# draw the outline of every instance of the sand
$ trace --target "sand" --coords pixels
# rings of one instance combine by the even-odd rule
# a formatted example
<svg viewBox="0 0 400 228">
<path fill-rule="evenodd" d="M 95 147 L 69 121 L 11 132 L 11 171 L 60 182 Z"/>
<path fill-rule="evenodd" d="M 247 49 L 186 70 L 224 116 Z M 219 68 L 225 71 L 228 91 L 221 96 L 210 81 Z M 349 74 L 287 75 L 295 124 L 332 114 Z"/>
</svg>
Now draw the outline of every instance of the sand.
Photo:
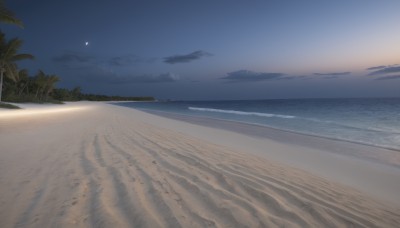
<svg viewBox="0 0 400 228">
<path fill-rule="evenodd" d="M 318 174 L 317 170 L 301 168 L 301 164 L 280 158 L 275 154 L 297 151 L 304 156 L 311 156 L 302 159 L 315 161 L 311 154 L 323 151 L 272 140 L 263 140 L 264 154 L 260 154 L 256 147 L 246 143 L 259 139 L 233 132 L 201 126 L 156 116 L 139 111 L 103 103 L 79 102 L 56 106 L 29 106 L 26 110 L 0 111 L 0 227 L 344 227 L 396 227 L 400 222 L 400 209 L 393 195 L 394 204 L 378 197 L 374 193 L 337 179 Z M 373 168 L 371 174 L 378 172 L 380 176 L 394 181 L 400 176 L 393 171 L 380 173 Z M 350 160 L 346 167 L 360 163 Z M 388 184 L 387 189 L 397 188 Z M 337 169 L 341 169 L 340 164 L 336 164 Z M 371 178 L 371 182 L 380 181 Z"/>
<path fill-rule="evenodd" d="M 186 134 L 217 144 L 222 144 L 231 148 L 271 160 L 302 169 L 322 177 L 362 190 L 372 196 L 391 204 L 400 207 L 400 151 L 391 150 L 354 143 L 295 133 L 259 126 L 202 117 L 193 117 L 182 115 L 151 111 L 151 113 L 186 122 L 196 125 L 180 125 L 179 123 L 162 119 L 149 119 L 152 123 L 165 128 L 172 128 Z M 205 128 L 201 126 L 207 126 L 213 128 Z"/>
</svg>

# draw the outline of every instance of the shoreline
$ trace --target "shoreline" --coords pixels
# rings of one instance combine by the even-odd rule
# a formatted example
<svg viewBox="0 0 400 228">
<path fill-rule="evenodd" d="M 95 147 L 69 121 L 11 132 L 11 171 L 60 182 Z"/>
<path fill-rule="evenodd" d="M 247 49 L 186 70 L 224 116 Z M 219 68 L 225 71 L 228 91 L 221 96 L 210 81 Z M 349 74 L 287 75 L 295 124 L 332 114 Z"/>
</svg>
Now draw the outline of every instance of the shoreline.
<svg viewBox="0 0 400 228">
<path fill-rule="evenodd" d="M 373 162 L 377 162 L 395 167 L 400 168 L 400 149 L 384 147 L 376 145 L 341 139 L 331 138 L 324 136 L 310 134 L 272 127 L 264 125 L 208 117 L 196 116 L 170 112 L 146 109 L 135 109 L 147 113 L 167 118 L 207 127 L 230 131 L 250 136 L 269 139 L 283 143 L 287 143 L 299 146 L 303 146 L 315 149 L 323 149 L 328 152 L 337 153 L 346 156 L 352 156 L 361 159 L 366 159 Z M 317 143 L 315 143 L 321 141 L 325 144 L 335 144 L 337 148 L 323 146 Z M 390 158 L 383 160 L 382 158 L 377 158 L 376 155 L 389 154 Z M 349 150 L 349 148 L 354 151 L 349 151 L 346 153 L 341 152 L 341 150 L 345 149 Z M 365 152 L 367 151 L 376 150 L 371 153 Z M 290 141 L 284 140 L 286 139 L 290 139 Z"/>
<path fill-rule="evenodd" d="M 397 168 L 372 165 L 368 162 L 291 144 L 236 133 L 165 118 L 134 109 L 105 103 L 89 102 L 80 102 L 61 106 L 71 111 L 46 112 L 39 115 L 20 115 L 1 117 L 4 112 L 0 112 L 0 187 L 0 226 L 9 227 L 21 226 L 38 227 L 130 227 L 134 226 L 151 227 L 283 227 L 320 227 L 327 226 L 394 227 L 400 223 L 400 201 L 397 194 L 400 187 L 397 181 L 400 173 Z M 359 170 L 370 183 L 380 187 L 379 192 L 365 191 L 354 173 L 345 176 L 357 182 L 352 185 L 334 178 L 342 172 Z M 303 163 L 307 166 L 320 164 L 326 170 L 333 168 L 339 172 L 330 177 L 318 172 L 319 166 L 313 172 L 298 165 Z M 43 111 L 55 109 L 42 106 Z"/>
<path fill-rule="evenodd" d="M 192 123 L 186 118 L 187 125 L 181 125 L 182 121 L 181 116 L 172 114 L 167 117 L 146 112 L 128 107 L 118 106 L 123 108 L 149 114 L 156 118 L 148 117 L 150 122 L 158 126 L 169 129 L 174 129 L 180 132 L 209 142 L 215 144 L 223 145 L 237 151 L 246 151 L 247 154 L 253 155 L 304 170 L 318 176 L 359 189 L 377 198 L 393 205 L 400 206 L 400 198 L 397 193 L 400 192 L 400 170 L 398 166 L 400 163 L 400 153 L 365 145 L 333 140 L 272 129 L 227 121 L 217 121 L 213 120 L 204 125 L 204 119 L 195 117 L 189 119 L 192 121 L 197 120 Z M 260 132 L 255 132 L 259 135 L 245 134 L 255 129 L 262 129 L 261 134 L 269 132 L 274 138 L 260 137 Z M 349 155 L 347 151 L 358 152 L 353 154 L 358 156 Z M 222 123 L 227 123 L 224 128 L 220 128 Z M 345 150 L 345 153 L 336 153 L 338 151 Z M 232 126 L 236 127 L 236 130 L 232 131 Z M 268 146 L 275 149 L 268 150 Z M 173 116 L 178 119 L 168 118 Z"/>
<path fill-rule="evenodd" d="M 208 124 L 202 122 L 207 122 L 207 120 L 218 122 L 226 122 L 236 124 L 240 124 L 247 125 L 258 128 L 264 128 L 269 129 L 275 131 L 279 131 L 284 132 L 289 134 L 293 134 L 300 135 L 308 137 L 312 137 L 334 141 L 343 142 L 371 147 L 374 147 L 380 150 L 387 150 L 394 151 L 400 153 L 400 149 L 391 147 L 382 146 L 374 144 L 370 144 L 362 142 L 348 140 L 344 139 L 336 138 L 314 134 L 297 131 L 293 130 L 285 129 L 281 129 L 276 127 L 254 123 L 225 119 L 216 118 L 204 116 L 198 116 L 179 113 L 149 109 L 141 108 L 137 108 L 130 106 L 118 105 L 124 107 L 128 107 L 152 114 L 178 120 L 183 121 L 190 123 L 197 123 L 204 126 L 211 126 Z M 203 119 L 206 121 L 197 121 L 194 119 Z M 255 134 L 254 136 L 259 136 L 263 137 L 265 136 Z M 235 131 L 234 129 L 226 128 L 228 130 Z M 218 126 L 219 129 L 223 126 Z"/>
</svg>

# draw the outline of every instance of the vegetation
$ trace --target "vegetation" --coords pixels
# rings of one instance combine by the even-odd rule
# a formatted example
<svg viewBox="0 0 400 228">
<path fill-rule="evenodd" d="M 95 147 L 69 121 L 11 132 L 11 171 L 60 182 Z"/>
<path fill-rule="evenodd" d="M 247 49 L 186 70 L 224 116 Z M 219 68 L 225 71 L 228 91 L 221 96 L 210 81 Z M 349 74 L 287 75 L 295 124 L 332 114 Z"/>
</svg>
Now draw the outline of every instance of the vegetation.
<svg viewBox="0 0 400 228">
<path fill-rule="evenodd" d="M 4 83 L 4 101 L 13 102 L 33 102 L 40 103 L 47 102 L 56 103 L 60 103 L 59 101 L 55 101 L 55 99 L 51 96 L 56 84 L 59 80 L 58 76 L 54 75 L 46 75 L 43 71 L 39 70 L 37 74 L 31 77 L 28 75 L 28 71 L 24 69 L 25 70 L 19 70 L 15 78 L 5 78 Z"/>
<path fill-rule="evenodd" d="M 0 101 L 1 103 L 1 98 L 4 76 L 14 81 L 19 81 L 19 76 L 17 68 L 16 61 L 27 59 L 33 59 L 33 56 L 29 54 L 19 54 L 17 53 L 22 44 L 22 41 L 16 38 L 9 40 L 11 41 L 6 41 L 4 33 L 0 32 Z"/>
<path fill-rule="evenodd" d="M 57 100 L 64 101 L 78 101 L 82 100 L 93 101 L 154 101 L 154 97 L 134 97 L 112 96 L 103 95 L 91 94 L 85 94 L 81 92 L 81 87 L 77 87 L 71 90 L 70 90 L 62 88 L 60 89 L 55 89 L 53 92 L 53 98 Z"/>
<path fill-rule="evenodd" d="M 1 103 L 2 100 L 10 102 L 32 102 L 41 103 L 45 102 L 58 103 L 62 103 L 62 101 L 78 101 L 82 100 L 97 101 L 112 101 L 116 100 L 121 101 L 151 101 L 155 99 L 152 97 L 133 97 L 111 96 L 91 94 L 83 94 L 80 87 L 77 87 L 71 90 L 59 88 L 56 88 L 56 83 L 61 80 L 56 74 L 48 75 L 41 70 L 40 69 L 36 75 L 29 76 L 28 71 L 25 69 L 19 70 L 16 62 L 22 60 L 35 58 L 32 55 L 17 53 L 22 45 L 22 41 L 16 37 L 7 41 L 4 33 L 0 31 L 0 103 L 1 107 L 11 108 L 16 106 Z M 23 26 L 21 21 L 14 17 L 14 14 L 5 7 L 4 0 L 0 0 L 0 22 L 12 24 L 16 25 L 22 28 Z"/>
<path fill-rule="evenodd" d="M 15 79 L 5 78 L 4 85 L 4 101 L 11 102 L 17 102 L 54 103 L 62 103 L 62 101 L 78 101 L 82 100 L 95 101 L 153 101 L 154 97 L 133 97 L 111 96 L 92 94 L 84 94 L 79 86 L 71 90 L 63 88 L 56 88 L 56 84 L 59 80 L 58 75 L 46 75 L 43 71 L 39 70 L 37 74 L 33 76 L 29 76 L 27 70 L 23 69 L 24 70 L 19 70 Z"/>
<path fill-rule="evenodd" d="M 141 97 L 134 97 L 116 96 L 99 95 L 93 94 L 83 94 L 83 100 L 94 101 L 153 101 L 155 100 L 154 97 L 147 96 Z"/>
<path fill-rule="evenodd" d="M 5 3 L 4 0 L 0 0 L 0 22 L 12 24 L 16 25 L 22 28 L 23 28 L 23 23 L 19 19 L 15 18 L 14 13 L 9 10 L 5 7 Z"/>
</svg>

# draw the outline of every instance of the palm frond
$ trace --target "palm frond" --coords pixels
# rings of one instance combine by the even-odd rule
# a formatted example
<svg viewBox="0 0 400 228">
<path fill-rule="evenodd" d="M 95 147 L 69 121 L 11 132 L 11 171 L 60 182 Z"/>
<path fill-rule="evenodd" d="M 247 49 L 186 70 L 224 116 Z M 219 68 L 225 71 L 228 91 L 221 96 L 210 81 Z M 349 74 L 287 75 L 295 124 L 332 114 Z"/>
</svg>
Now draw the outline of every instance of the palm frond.
<svg viewBox="0 0 400 228">
<path fill-rule="evenodd" d="M 30 59 L 34 59 L 34 56 L 30 54 L 17 54 L 10 58 L 11 61 L 16 61 Z"/>
<path fill-rule="evenodd" d="M 9 10 L 6 8 L 3 0 L 1 0 L 0 3 L 0 21 L 5 23 L 14 24 L 22 28 L 23 28 L 23 24 L 22 21 L 16 18 L 15 19 L 14 13 Z"/>
<path fill-rule="evenodd" d="M 14 38 L 10 40 L 9 40 L 8 44 L 7 44 L 5 49 L 4 58 L 10 58 L 15 55 L 22 45 L 22 40 L 18 39 L 19 38 Z"/>
<path fill-rule="evenodd" d="M 27 79 L 29 76 L 28 70 L 26 69 L 21 69 L 23 70 L 19 70 L 18 73 L 18 78 L 19 80 L 23 79 Z"/>
<path fill-rule="evenodd" d="M 36 76 L 39 78 L 44 78 L 46 76 L 44 72 L 41 70 L 39 70 Z"/>
<path fill-rule="evenodd" d="M 5 64 L 4 69 L 5 67 L 5 76 L 9 78 L 15 82 L 18 81 L 18 74 L 16 65 L 11 63 L 12 64 Z"/>
<path fill-rule="evenodd" d="M 5 35 L 4 33 L 0 31 L 0 48 L 6 46 L 7 40 L 6 42 Z"/>
</svg>

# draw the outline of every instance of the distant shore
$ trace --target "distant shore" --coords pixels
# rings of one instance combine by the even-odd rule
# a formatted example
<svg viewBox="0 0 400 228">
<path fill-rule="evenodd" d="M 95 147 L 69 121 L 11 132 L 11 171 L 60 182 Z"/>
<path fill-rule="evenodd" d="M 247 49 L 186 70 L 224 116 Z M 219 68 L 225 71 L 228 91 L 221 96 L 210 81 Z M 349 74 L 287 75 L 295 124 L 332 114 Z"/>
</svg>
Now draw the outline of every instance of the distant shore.
<svg viewBox="0 0 400 228">
<path fill-rule="evenodd" d="M 378 151 L 371 147 L 351 144 L 325 139 L 302 137 L 298 135 L 226 122 L 219 122 L 198 118 L 183 118 L 177 115 L 166 118 L 127 108 L 99 102 L 74 102 L 63 105 L 23 105 L 23 110 L 0 110 L 0 146 L 0 226 L 59 227 L 129 227 L 133 226 L 152 227 L 238 227 L 242 226 L 257 227 L 290 226 L 305 227 L 344 226 L 393 227 L 400 223 L 400 179 L 399 158 L 395 151 Z"/>
</svg>

